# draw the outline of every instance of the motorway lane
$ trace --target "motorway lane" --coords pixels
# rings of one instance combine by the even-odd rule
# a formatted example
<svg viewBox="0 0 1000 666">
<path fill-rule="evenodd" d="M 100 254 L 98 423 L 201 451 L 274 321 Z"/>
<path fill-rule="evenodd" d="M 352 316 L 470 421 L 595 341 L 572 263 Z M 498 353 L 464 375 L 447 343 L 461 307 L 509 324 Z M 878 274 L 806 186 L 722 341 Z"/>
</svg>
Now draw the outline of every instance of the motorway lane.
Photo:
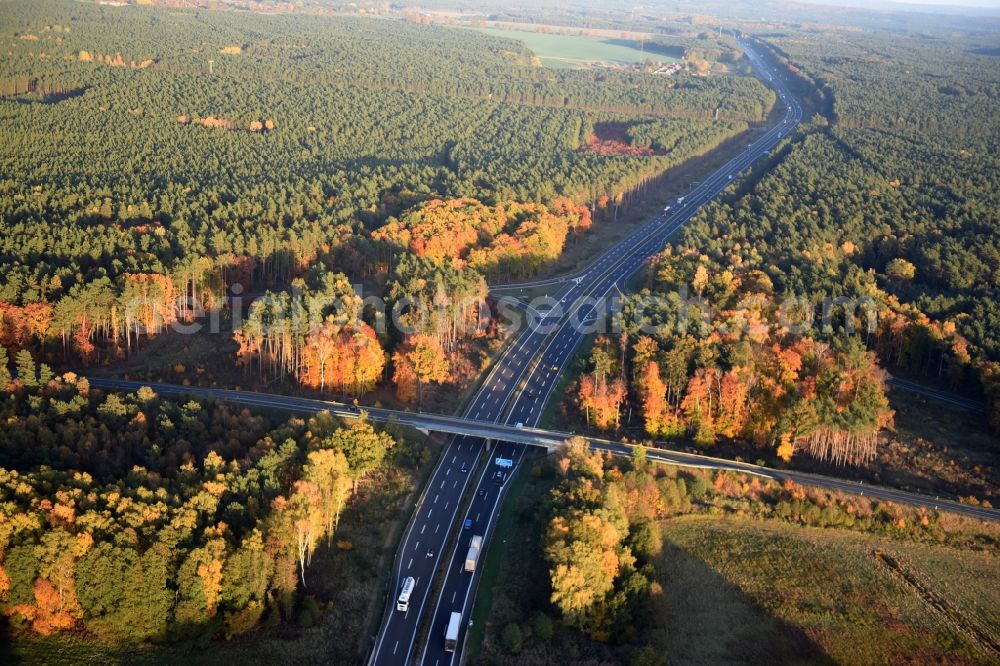
<svg viewBox="0 0 1000 666">
<path fill-rule="evenodd" d="M 439 564 L 467 488 L 470 474 L 476 467 L 484 441 L 478 438 L 456 437 L 451 438 L 412 517 L 394 562 L 393 586 L 389 591 L 383 618 L 369 664 L 408 664 Z M 519 335 L 496 363 L 465 412 L 465 416 L 476 420 L 493 421 L 498 418 L 516 385 L 509 365 L 526 365 L 532 352 L 529 346 L 530 331 L 525 330 Z M 405 614 L 395 610 L 395 599 L 405 578 L 420 575 L 411 597 L 410 608 Z M 427 547 L 432 549 L 432 556 L 426 552 Z M 421 542 L 425 551 L 421 558 Z"/>
<path fill-rule="evenodd" d="M 520 469 L 526 450 L 524 445 L 501 442 L 490 453 L 489 460 L 482 473 L 470 506 L 462 521 L 463 526 L 449 558 L 444 581 L 435 607 L 420 663 L 438 666 L 452 662 L 454 656 L 461 653 L 459 648 L 454 654 L 444 650 L 444 634 L 452 612 L 460 612 L 463 618 L 461 634 L 463 640 L 471 612 L 471 593 L 475 588 L 474 581 L 478 580 L 502 501 L 510 484 L 512 475 Z M 475 572 L 465 572 L 464 565 L 470 540 L 473 535 L 484 536 Z M 497 484 L 493 477 L 499 468 L 494 461 L 500 457 L 513 461 L 513 466 L 502 484 Z M 472 520 L 472 529 L 464 529 L 465 519 Z"/>
</svg>

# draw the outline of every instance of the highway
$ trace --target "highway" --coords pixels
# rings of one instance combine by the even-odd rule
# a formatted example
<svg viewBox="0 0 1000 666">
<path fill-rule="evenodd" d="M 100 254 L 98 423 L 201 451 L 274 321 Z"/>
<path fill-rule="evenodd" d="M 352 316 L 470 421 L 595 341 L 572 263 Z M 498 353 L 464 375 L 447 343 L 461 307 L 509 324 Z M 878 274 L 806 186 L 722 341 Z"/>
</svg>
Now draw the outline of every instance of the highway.
<svg viewBox="0 0 1000 666">
<path fill-rule="evenodd" d="M 512 286 L 517 287 L 561 286 L 552 309 L 545 318 L 528 327 L 526 345 L 533 351 L 527 369 L 519 364 L 510 373 L 511 380 L 526 375 L 512 404 L 506 423 L 537 427 L 545 406 L 567 365 L 574 356 L 581 340 L 592 331 L 607 314 L 602 303 L 614 289 L 621 290 L 628 279 L 652 256 L 661 251 L 669 238 L 698 212 L 699 208 L 730 186 L 739 175 L 772 150 L 802 120 L 802 110 L 778 74 L 769 69 L 746 41 L 739 43 L 762 79 L 773 85 L 785 110 L 781 120 L 687 194 L 671 203 L 670 207 L 608 250 L 575 275 Z M 451 612 L 461 612 L 464 621 L 469 618 L 477 579 L 454 565 L 464 545 L 461 540 L 451 556 L 453 561 L 446 571 L 442 591 L 431 621 L 429 635 L 418 663 L 430 666 L 448 666 L 461 660 L 466 632 L 460 632 L 458 649 L 453 653 L 444 651 L 443 634 Z M 484 549 L 488 548 L 489 534 L 487 530 Z M 492 525 L 494 517 L 490 516 L 486 525 Z"/>
</svg>

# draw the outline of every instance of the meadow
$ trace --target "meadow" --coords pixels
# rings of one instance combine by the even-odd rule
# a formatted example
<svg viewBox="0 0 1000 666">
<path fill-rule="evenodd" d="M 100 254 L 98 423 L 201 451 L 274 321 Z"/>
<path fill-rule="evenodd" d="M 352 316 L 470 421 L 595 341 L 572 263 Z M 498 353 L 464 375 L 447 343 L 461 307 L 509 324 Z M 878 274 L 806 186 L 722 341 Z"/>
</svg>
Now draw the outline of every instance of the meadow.
<svg viewBox="0 0 1000 666">
<path fill-rule="evenodd" d="M 631 40 L 548 33 L 533 31 L 498 28 L 478 28 L 479 31 L 493 36 L 521 41 L 536 55 L 544 66 L 555 68 L 584 68 L 596 65 L 629 65 L 649 60 L 666 63 L 676 62 L 677 59 L 663 54 L 644 50 L 638 41 Z"/>
</svg>

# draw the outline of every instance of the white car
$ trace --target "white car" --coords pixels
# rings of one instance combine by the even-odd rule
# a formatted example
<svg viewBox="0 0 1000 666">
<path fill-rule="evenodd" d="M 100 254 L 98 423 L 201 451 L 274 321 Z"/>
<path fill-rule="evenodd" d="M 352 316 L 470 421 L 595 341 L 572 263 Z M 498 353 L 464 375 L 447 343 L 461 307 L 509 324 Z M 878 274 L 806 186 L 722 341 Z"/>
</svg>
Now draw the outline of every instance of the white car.
<svg viewBox="0 0 1000 666">
<path fill-rule="evenodd" d="M 733 175 L 729 175 L 728 178 L 728 180 L 732 180 L 733 179 Z"/>
</svg>

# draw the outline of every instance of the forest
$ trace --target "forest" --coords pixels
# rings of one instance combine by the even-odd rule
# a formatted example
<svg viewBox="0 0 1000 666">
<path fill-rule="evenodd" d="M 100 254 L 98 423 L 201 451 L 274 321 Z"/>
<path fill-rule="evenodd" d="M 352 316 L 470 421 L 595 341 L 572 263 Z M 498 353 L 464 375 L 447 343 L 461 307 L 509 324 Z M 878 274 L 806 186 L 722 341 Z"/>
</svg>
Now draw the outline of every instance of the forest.
<svg viewBox="0 0 1000 666">
<path fill-rule="evenodd" d="M 327 414 L 282 422 L 219 403 L 165 400 L 146 387 L 128 395 L 104 394 L 71 374 L 57 377 L 30 374 L 32 361 L 25 351 L 17 361 L 28 382 L 0 377 L 6 391 L 0 410 L 5 427 L 0 432 L 0 608 L 12 630 L 45 635 L 71 631 L 122 645 L 182 638 L 240 635 L 264 623 L 301 622 L 303 613 L 318 614 L 315 601 L 305 597 L 310 562 L 316 549 L 332 547 L 340 516 L 365 477 L 390 464 L 400 437 L 375 429 L 362 419 L 345 426 Z"/>
<path fill-rule="evenodd" d="M 411 239 L 417 226 L 440 235 L 438 253 L 466 246 L 462 267 L 493 281 L 535 274 L 606 209 L 617 210 L 625 194 L 764 119 L 774 102 L 774 93 L 749 76 L 677 77 L 669 81 L 639 72 L 554 71 L 532 66 L 522 44 L 464 30 L 358 17 L 252 16 L 232 12 L 176 11 L 47 0 L 0 6 L 0 165 L 8 176 L 0 181 L 0 343 L 12 352 L 28 347 L 41 362 L 74 369 L 121 360 L 173 325 L 231 305 L 237 293 L 291 300 L 296 279 L 318 292 L 317 282 L 349 280 L 394 304 L 401 284 L 447 269 L 415 261 L 431 250 Z M 295 339 L 310 337 L 324 352 L 276 339 L 284 333 L 253 328 L 275 302 L 248 312 L 250 329 L 235 331 L 242 361 L 311 387 L 361 394 L 389 373 L 400 338 L 371 335 L 377 323 L 366 312 L 349 331 L 314 320 Z M 600 153 L 585 149 L 596 129 L 608 123 L 635 128 L 635 145 L 655 146 L 654 154 Z M 505 211 L 501 229 L 462 246 L 478 207 Z M 371 350 L 375 377 L 358 378 L 334 360 L 352 355 L 353 344 Z M 445 229 L 432 217 L 451 206 L 471 217 Z"/>
<path fill-rule="evenodd" d="M 933 41 L 897 35 L 827 32 L 821 44 L 814 35 L 793 33 L 771 39 L 787 65 L 818 86 L 815 98 L 825 100 L 832 113 L 818 116 L 793 141 L 787 141 L 766 172 L 725 200 L 710 203 L 684 231 L 677 248 L 706 255 L 711 265 L 761 271 L 781 295 L 806 299 L 818 313 L 824 298 L 871 298 L 879 314 L 879 335 L 865 339 L 887 368 L 987 400 L 994 427 L 1000 430 L 1000 337 L 1000 223 L 998 129 L 993 110 L 1000 81 L 993 56 L 976 54 L 977 34 Z M 840 329 L 816 331 L 828 338 Z M 894 105 L 898 102 L 909 110 L 904 114 Z"/>
<path fill-rule="evenodd" d="M 669 246 L 650 266 L 645 289 L 624 303 L 621 334 L 598 336 L 573 390 L 575 403 L 586 423 L 603 431 L 623 428 L 623 417 L 641 416 L 645 434 L 656 439 L 692 439 L 699 447 L 710 448 L 721 439 L 747 441 L 760 448 L 767 448 L 787 463 L 798 451 L 837 464 L 864 465 L 874 458 L 880 429 L 891 425 L 893 414 L 885 394 L 884 374 L 872 352 L 855 336 L 826 340 L 795 330 L 785 303 L 779 301 L 770 280 L 757 269 L 717 265 L 692 250 L 677 254 Z M 838 316 L 863 319 L 863 310 Z M 689 284 L 694 294 L 684 295 Z"/>
<path fill-rule="evenodd" d="M 667 440 L 688 439 L 705 448 L 722 441 L 750 443 L 788 462 L 797 451 L 839 464 L 866 464 L 875 458 L 879 431 L 893 423 L 885 394 L 885 369 L 986 400 L 991 424 L 1000 432 L 1000 233 L 999 164 L 996 159 L 997 128 L 990 103 L 1000 82 L 987 57 L 958 52 L 963 42 L 943 42 L 924 53 L 908 38 L 846 35 L 831 30 L 821 42 L 806 32 L 774 37 L 779 60 L 803 78 L 820 84 L 813 99 L 824 100 L 834 114 L 817 118 L 780 146 L 761 175 L 753 175 L 704 208 L 646 268 L 636 296 L 626 302 L 617 333 L 598 337 L 570 390 L 573 420 L 600 430 L 630 433 L 641 421 L 645 436 Z M 907 106 L 923 116 L 901 116 L 881 101 L 911 81 L 924 98 Z M 938 72 L 947 53 L 952 90 L 925 88 L 930 71 Z M 873 50 L 895 61 L 889 69 L 859 64 L 874 59 Z M 949 110 L 957 94 L 964 100 L 962 110 Z M 959 132 L 935 118 L 964 124 Z"/>
</svg>

